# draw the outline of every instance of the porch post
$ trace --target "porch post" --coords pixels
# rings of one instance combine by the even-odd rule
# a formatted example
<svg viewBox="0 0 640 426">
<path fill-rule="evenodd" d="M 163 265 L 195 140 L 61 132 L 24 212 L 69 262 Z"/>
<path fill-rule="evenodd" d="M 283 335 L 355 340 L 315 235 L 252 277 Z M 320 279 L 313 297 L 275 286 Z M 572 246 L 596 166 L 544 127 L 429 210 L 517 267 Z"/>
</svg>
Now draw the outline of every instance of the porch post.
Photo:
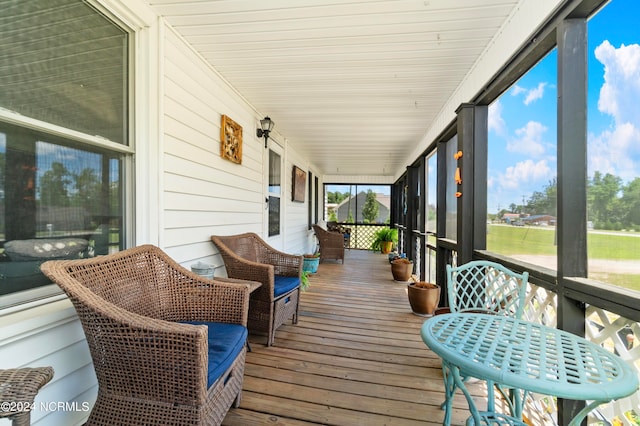
<svg viewBox="0 0 640 426">
<path fill-rule="evenodd" d="M 457 162 L 461 181 L 457 186 L 460 195 L 457 199 L 457 229 L 458 265 L 473 260 L 473 251 L 477 249 L 486 249 L 486 220 L 487 198 L 486 192 L 487 176 L 487 107 L 464 103 L 457 110 L 458 157 Z"/>
<path fill-rule="evenodd" d="M 420 212 L 425 210 L 420 210 L 420 204 L 421 200 L 418 196 L 419 193 L 423 199 L 421 191 L 419 191 L 420 183 L 420 165 L 412 165 L 407 167 L 407 184 L 408 188 L 407 201 L 408 206 L 406 220 L 404 224 L 406 228 L 405 233 L 405 242 L 404 251 L 409 259 L 417 260 L 416 239 L 417 235 L 413 231 L 420 228 L 419 222 Z M 414 271 L 422 277 L 421 271 Z M 424 256 L 421 260 L 424 262 Z"/>
<path fill-rule="evenodd" d="M 557 35 L 558 55 L 558 134 L 557 225 L 558 246 L 557 250 L 558 298 L 558 328 L 583 336 L 585 332 L 585 313 L 584 304 L 566 297 L 564 277 L 587 277 L 587 228 L 586 224 L 587 146 L 587 31 L 586 18 L 564 20 L 558 27 Z M 567 425 L 573 415 L 584 406 L 584 401 L 559 400 L 559 425 Z"/>
</svg>

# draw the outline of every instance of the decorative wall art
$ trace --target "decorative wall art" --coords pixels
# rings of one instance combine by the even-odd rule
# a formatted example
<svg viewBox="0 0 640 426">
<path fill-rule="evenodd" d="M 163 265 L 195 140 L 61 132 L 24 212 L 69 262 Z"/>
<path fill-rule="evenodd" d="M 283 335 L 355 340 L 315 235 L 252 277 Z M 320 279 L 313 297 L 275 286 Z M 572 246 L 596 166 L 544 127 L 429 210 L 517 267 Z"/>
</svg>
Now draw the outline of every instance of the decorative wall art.
<svg viewBox="0 0 640 426">
<path fill-rule="evenodd" d="M 221 157 L 236 163 L 241 164 L 242 160 L 242 127 L 226 115 L 222 115 L 221 122 L 221 134 L 220 138 L 221 144 L 221 151 L 220 153 Z"/>
<path fill-rule="evenodd" d="M 292 181 L 292 201 L 297 202 L 305 202 L 305 195 L 306 185 L 305 183 L 306 179 L 306 172 L 296 166 L 293 166 Z"/>
</svg>

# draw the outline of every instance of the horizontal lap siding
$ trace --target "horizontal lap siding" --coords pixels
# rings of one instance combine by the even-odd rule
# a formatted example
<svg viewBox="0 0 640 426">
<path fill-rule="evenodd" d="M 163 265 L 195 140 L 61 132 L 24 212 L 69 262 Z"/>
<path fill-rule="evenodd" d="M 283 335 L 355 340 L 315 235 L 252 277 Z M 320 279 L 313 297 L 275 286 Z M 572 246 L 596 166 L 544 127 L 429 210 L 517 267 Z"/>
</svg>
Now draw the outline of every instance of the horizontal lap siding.
<svg viewBox="0 0 640 426">
<path fill-rule="evenodd" d="M 97 383 L 84 333 L 71 304 L 68 300 L 61 300 L 22 311 L 3 316 L 0 323 L 0 368 L 40 367 L 52 366 L 55 373 L 53 379 L 39 391 L 35 400 L 37 409 L 32 412 L 31 419 L 33 424 L 58 425 L 71 425 L 83 423 L 88 415 L 87 411 L 68 409 L 57 409 L 57 403 L 76 402 L 79 408 L 84 402 L 92 406 L 97 394 Z M 42 404 L 52 408 L 48 411 L 39 409 Z M 0 425 L 11 424 L 8 420 L 1 419 Z"/>
<path fill-rule="evenodd" d="M 197 259 L 216 264 L 215 249 L 209 241 L 210 234 L 227 234 L 250 231 L 261 234 L 264 208 L 262 167 L 263 145 L 256 137 L 254 128 L 256 124 L 255 112 L 207 66 L 170 29 L 166 29 L 163 84 L 163 219 L 162 240 L 167 252 L 182 263 L 189 263 Z M 243 127 L 242 165 L 220 158 L 220 119 L 224 113 Z"/>
<path fill-rule="evenodd" d="M 316 243 L 315 238 L 312 230 L 308 230 L 308 204 L 310 200 L 308 188 L 309 184 L 308 167 L 307 162 L 290 149 L 288 149 L 285 161 L 285 168 L 283 172 L 286 190 L 282 197 L 283 203 L 287 205 L 285 212 L 285 217 L 283 227 L 285 230 L 285 241 L 284 245 L 289 252 L 299 254 L 314 252 Z M 293 177 L 293 167 L 296 166 L 304 171 L 306 176 L 305 183 L 305 199 L 304 203 L 292 201 Z M 322 198 L 320 197 L 319 202 L 322 206 Z"/>
</svg>

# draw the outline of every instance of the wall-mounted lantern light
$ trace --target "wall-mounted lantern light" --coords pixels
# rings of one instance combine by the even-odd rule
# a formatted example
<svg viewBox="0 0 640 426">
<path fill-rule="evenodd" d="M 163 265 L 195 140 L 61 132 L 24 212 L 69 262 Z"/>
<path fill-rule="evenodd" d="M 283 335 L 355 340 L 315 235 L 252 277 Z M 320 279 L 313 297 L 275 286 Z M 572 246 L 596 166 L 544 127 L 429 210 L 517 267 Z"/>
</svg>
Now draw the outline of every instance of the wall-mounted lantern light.
<svg viewBox="0 0 640 426">
<path fill-rule="evenodd" d="M 267 115 L 264 119 L 260 120 L 260 126 L 262 127 L 257 129 L 257 136 L 260 137 L 264 137 L 265 143 L 265 149 L 267 148 L 269 135 L 275 124 Z"/>
</svg>

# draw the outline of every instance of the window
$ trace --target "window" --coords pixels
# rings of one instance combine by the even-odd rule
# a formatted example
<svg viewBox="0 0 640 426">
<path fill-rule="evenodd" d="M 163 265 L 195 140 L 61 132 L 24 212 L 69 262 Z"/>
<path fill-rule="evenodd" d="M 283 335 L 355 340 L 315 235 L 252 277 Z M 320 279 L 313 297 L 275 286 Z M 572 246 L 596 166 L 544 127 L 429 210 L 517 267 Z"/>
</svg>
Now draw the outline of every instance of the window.
<svg viewBox="0 0 640 426">
<path fill-rule="evenodd" d="M 318 214 L 319 206 L 319 196 L 318 192 L 319 188 L 319 181 L 318 177 L 315 177 L 314 184 L 314 216 L 313 223 L 318 223 L 318 218 L 319 218 Z"/>
<path fill-rule="evenodd" d="M 269 152 L 269 169 L 268 208 L 268 236 L 275 236 L 280 234 L 280 210 L 281 188 L 281 156 L 277 153 L 270 149 Z"/>
<path fill-rule="evenodd" d="M 640 73 L 640 34 L 637 29 L 637 17 L 640 12 L 640 4 L 633 0 L 613 0 L 588 22 L 588 153 L 587 218 L 588 270 L 590 278 L 638 290 L 640 289 L 640 184 L 640 108 L 637 103 L 640 92 L 638 77 Z"/>
<path fill-rule="evenodd" d="M 309 196 L 308 200 L 308 229 L 312 229 L 312 225 L 318 223 L 318 211 L 319 207 L 318 200 L 318 189 L 319 181 L 317 176 L 316 178 L 310 170 L 308 173 L 308 192 Z"/>
<path fill-rule="evenodd" d="M 554 49 L 489 106 L 488 127 L 488 152 L 487 217 L 490 222 L 487 226 L 487 250 L 551 269 L 557 269 L 556 231 L 557 121 L 557 50 Z"/>
<path fill-rule="evenodd" d="M 0 170 L 0 305 L 26 300 L 13 297 L 8 303 L 5 295 L 46 287 L 50 282 L 40 273 L 39 265 L 49 259 L 90 257 L 123 249 L 124 164 L 129 158 L 128 98 L 129 34 L 86 3 L 78 0 L 60 0 L 53 3 L 39 2 L 11 2 L 3 8 L 4 23 L 0 31 L 0 70 Z"/>
<path fill-rule="evenodd" d="M 84 2 L 77 0 L 59 0 L 55 2 L 27 2 L 15 1 L 3 6 L 3 23 L 1 31 L 0 81 L 2 89 L 0 93 L 0 107 L 40 121 L 123 144 L 127 143 L 128 89 L 127 82 L 128 34 Z"/>
<path fill-rule="evenodd" d="M 308 229 L 312 229 L 313 220 L 314 198 L 313 199 L 314 194 L 313 190 L 314 184 L 313 179 L 313 175 L 310 170 L 307 177 L 308 181 L 307 183 L 308 187 L 308 206 L 307 204 L 308 210 Z"/>
</svg>

